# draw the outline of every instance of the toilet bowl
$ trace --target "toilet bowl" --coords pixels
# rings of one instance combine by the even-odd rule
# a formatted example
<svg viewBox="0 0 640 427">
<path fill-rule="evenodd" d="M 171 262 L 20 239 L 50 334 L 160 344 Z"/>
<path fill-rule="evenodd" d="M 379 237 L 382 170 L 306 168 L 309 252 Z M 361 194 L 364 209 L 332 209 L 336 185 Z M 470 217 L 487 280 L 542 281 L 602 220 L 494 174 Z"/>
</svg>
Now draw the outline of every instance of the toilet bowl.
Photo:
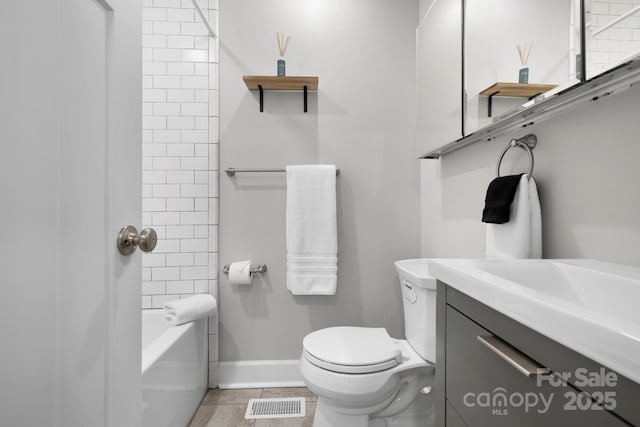
<svg viewBox="0 0 640 427">
<path fill-rule="evenodd" d="M 406 340 L 391 338 L 384 328 L 354 327 L 345 326 L 326 328 L 309 333 L 303 340 L 303 350 L 300 362 L 300 370 L 306 386 L 318 396 L 315 412 L 313 427 L 434 427 L 433 392 L 435 365 L 435 279 L 428 275 L 427 260 L 403 260 L 395 263 L 399 275 L 403 300 Z"/>
<path fill-rule="evenodd" d="M 317 331 L 306 336 L 303 342 L 304 351 L 301 359 L 300 370 L 308 388 L 318 396 L 313 427 L 333 427 L 406 426 L 425 426 L 425 420 L 431 416 L 431 405 L 426 401 L 413 416 L 396 417 L 409 408 L 423 390 L 433 385 L 434 366 L 422 358 L 406 340 L 392 339 L 383 328 L 335 327 Z M 405 423 L 400 423 L 401 418 L 405 419 Z"/>
</svg>

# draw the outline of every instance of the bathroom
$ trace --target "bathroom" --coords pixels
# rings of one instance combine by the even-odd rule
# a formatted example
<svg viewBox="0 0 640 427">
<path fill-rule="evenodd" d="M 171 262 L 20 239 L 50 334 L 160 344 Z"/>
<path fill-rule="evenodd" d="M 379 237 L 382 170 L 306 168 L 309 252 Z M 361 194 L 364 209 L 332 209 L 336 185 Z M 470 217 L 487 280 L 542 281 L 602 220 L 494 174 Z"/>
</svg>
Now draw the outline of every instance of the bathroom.
<svg viewBox="0 0 640 427">
<path fill-rule="evenodd" d="M 106 154 L 123 173 L 98 170 L 115 190 L 134 187 L 123 204 L 132 211 L 115 213 L 102 195 L 86 201 L 91 192 L 74 178 L 95 173 L 87 159 L 95 149 L 71 156 L 62 142 L 73 128 L 65 115 L 57 116 L 60 86 L 83 81 L 75 52 L 86 52 L 85 37 L 69 40 L 55 16 L 71 20 L 86 3 L 119 10 L 121 1 L 76 2 L 12 2 L 2 20 L 5 62 L 2 81 L 4 154 L 2 158 L 3 222 L 11 224 L 2 240 L 2 276 L 8 301 L 2 314 L 3 359 L 2 390 L 0 425 L 134 425 L 140 405 L 140 347 L 127 331 L 140 322 L 140 309 L 161 308 L 165 302 L 194 293 L 210 293 L 218 301 L 218 315 L 209 318 L 206 385 L 241 389 L 301 386 L 298 368 L 304 335 L 319 329 L 345 325 L 385 328 L 392 337 L 404 338 L 403 303 L 394 261 L 412 258 L 485 258 L 485 225 L 480 221 L 487 185 L 495 176 L 498 157 L 509 140 L 533 132 L 537 137 L 534 174 L 538 187 L 543 217 L 542 258 L 587 258 L 638 267 L 640 199 L 632 184 L 638 179 L 638 87 L 591 102 L 583 102 L 531 126 L 507 132 L 487 142 L 474 143 L 436 159 L 417 159 L 417 128 L 423 120 L 416 107 L 416 30 L 431 5 L 429 1 L 204 1 L 199 2 L 216 35 L 210 38 L 190 0 L 147 0 L 125 12 L 142 43 L 125 52 L 145 62 L 126 70 L 117 61 L 107 88 L 124 84 L 118 76 L 138 74 L 120 92 L 125 99 L 107 114 L 107 134 L 118 136 L 126 130 L 108 125 L 115 116 L 146 117 L 123 134 L 131 143 Z M 224 174 L 226 168 L 281 168 L 291 164 L 334 164 L 340 169 L 336 187 L 340 284 L 335 296 L 293 296 L 286 288 L 285 206 L 286 182 L 284 174 Z M 258 92 L 246 88 L 242 75 L 276 75 L 277 31 L 291 36 L 286 56 L 286 75 L 319 75 L 318 91 L 310 91 L 305 115 L 301 93 L 265 91 L 262 114 Z M 157 229 L 159 248 L 149 255 L 137 252 L 123 261 L 111 252 L 118 229 L 126 224 Z M 255 277 L 252 286 L 230 286 L 222 268 L 231 262 L 246 259 L 269 268 Z M 172 55 L 171 49 L 191 50 L 193 65 L 164 69 L 156 63 L 181 63 L 188 58 L 154 60 L 154 53 Z M 527 170 L 526 154 L 508 153 L 502 173 L 517 173 Z M 192 89 L 192 95 L 174 90 L 175 99 L 145 98 L 144 89 Z M 88 207 L 100 206 L 94 213 L 108 224 L 96 230 Z M 109 275 L 96 289 L 85 285 L 96 274 Z M 90 263 L 101 247 L 107 262 Z M 533 45 L 531 63 L 543 53 Z M 106 21 L 103 31 L 122 21 Z M 81 187 L 65 191 L 65 184 Z M 148 90 L 146 96 L 163 96 Z M 63 41 L 73 46 L 61 50 Z"/>
</svg>

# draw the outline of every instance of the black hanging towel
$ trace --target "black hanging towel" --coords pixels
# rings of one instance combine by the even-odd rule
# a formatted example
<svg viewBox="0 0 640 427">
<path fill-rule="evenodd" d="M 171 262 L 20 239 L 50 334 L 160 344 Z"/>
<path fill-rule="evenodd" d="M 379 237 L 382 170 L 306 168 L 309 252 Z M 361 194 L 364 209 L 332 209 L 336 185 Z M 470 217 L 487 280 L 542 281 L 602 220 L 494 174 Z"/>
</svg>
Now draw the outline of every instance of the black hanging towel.
<svg viewBox="0 0 640 427">
<path fill-rule="evenodd" d="M 488 187 L 485 199 L 485 205 L 482 216 L 482 222 L 488 223 L 501 224 L 508 222 L 510 214 L 510 208 L 514 198 L 522 174 L 517 175 L 513 175 L 498 177 L 491 181 Z"/>
</svg>

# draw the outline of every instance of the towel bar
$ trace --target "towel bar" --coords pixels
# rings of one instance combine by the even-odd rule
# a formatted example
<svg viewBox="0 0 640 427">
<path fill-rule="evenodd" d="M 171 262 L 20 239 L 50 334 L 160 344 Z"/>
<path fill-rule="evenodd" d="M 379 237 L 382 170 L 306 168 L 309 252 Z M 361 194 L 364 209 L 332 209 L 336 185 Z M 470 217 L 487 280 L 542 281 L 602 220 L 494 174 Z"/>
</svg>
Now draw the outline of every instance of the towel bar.
<svg viewBox="0 0 640 427">
<path fill-rule="evenodd" d="M 497 177 L 500 177 L 500 169 L 501 163 L 505 155 L 508 150 L 514 147 L 519 147 L 527 151 L 529 158 L 529 167 L 528 178 L 529 180 L 532 176 L 534 165 L 534 159 L 532 150 L 537 144 L 537 137 L 533 134 L 529 134 L 521 138 L 509 140 L 509 142 L 501 154 L 498 161 L 496 171 Z"/>
<path fill-rule="evenodd" d="M 229 167 L 225 169 L 226 176 L 233 177 L 237 172 L 242 173 L 249 172 L 247 173 L 261 172 L 265 172 L 269 173 L 273 172 L 278 173 L 282 173 L 286 172 L 286 169 L 282 168 L 255 169 L 237 169 Z M 336 168 L 336 176 L 340 175 L 340 170 Z"/>
</svg>

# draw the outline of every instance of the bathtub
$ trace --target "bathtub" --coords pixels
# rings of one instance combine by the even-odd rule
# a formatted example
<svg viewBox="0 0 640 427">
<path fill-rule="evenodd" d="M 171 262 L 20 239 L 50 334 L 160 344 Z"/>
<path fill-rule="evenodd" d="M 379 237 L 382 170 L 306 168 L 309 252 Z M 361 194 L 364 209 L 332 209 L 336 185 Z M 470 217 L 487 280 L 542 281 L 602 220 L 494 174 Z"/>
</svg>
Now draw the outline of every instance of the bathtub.
<svg viewBox="0 0 640 427">
<path fill-rule="evenodd" d="M 187 427 L 207 388 L 207 318 L 177 326 L 172 326 L 166 321 L 162 310 L 142 310 L 142 427 Z"/>
</svg>

